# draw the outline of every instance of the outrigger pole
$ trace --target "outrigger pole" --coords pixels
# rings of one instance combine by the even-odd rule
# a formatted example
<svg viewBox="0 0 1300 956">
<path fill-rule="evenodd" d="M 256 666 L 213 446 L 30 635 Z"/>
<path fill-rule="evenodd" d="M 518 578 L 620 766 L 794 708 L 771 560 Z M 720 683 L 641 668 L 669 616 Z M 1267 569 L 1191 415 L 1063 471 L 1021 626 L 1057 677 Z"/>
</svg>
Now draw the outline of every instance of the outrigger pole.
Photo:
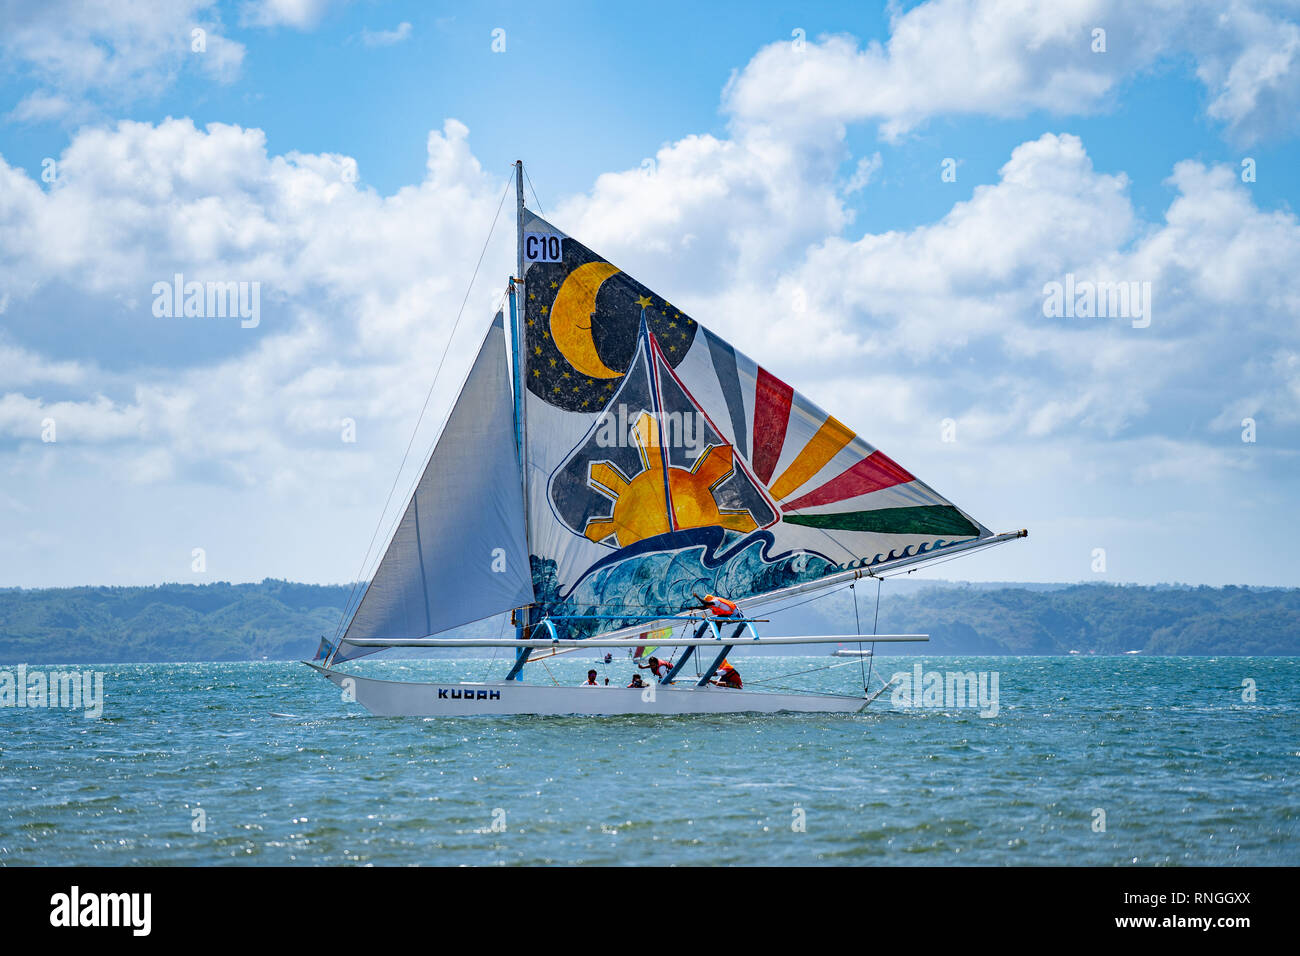
<svg viewBox="0 0 1300 956">
<path fill-rule="evenodd" d="M 505 638 L 359 638 L 348 642 L 356 646 L 369 647 L 425 647 L 448 648 L 485 647 L 548 648 L 625 647 L 633 648 L 644 644 L 640 640 L 601 638 L 531 638 L 522 640 Z M 810 644 L 825 644 L 851 642 L 925 642 L 930 639 L 926 634 L 863 635 L 838 634 L 809 636 L 781 636 L 740 640 L 735 637 L 723 638 L 675 638 L 656 640 L 656 646 L 721 646 L 725 641 L 728 646 L 747 647 Z"/>
</svg>

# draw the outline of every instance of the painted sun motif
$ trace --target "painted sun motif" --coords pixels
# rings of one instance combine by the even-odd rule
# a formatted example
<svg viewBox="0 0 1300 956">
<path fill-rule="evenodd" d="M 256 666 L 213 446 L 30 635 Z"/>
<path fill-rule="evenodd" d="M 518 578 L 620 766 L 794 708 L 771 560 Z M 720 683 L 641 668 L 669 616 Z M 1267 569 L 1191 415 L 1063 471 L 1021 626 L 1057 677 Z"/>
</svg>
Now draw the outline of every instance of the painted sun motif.
<svg viewBox="0 0 1300 956">
<path fill-rule="evenodd" d="M 584 531 L 585 537 L 600 543 L 612 535 L 620 548 L 649 537 L 692 528 L 719 526 L 743 533 L 755 530 L 758 526 L 749 512 L 720 509 L 715 498 L 715 489 L 733 473 L 735 466 L 733 449 L 728 445 L 710 445 L 699 457 L 692 468 L 667 467 L 660 446 L 658 421 L 643 410 L 636 420 L 634 434 L 643 470 L 630 479 L 609 462 L 593 462 L 589 468 L 588 486 L 615 502 L 611 517 L 589 520 Z"/>
</svg>

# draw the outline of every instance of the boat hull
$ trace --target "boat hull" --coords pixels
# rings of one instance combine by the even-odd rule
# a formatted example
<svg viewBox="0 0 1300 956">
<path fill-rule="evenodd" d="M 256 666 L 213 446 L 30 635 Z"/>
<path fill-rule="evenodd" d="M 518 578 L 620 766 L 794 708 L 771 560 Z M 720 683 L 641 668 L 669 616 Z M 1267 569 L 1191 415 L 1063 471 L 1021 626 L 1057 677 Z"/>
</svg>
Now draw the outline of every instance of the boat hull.
<svg viewBox="0 0 1300 956">
<path fill-rule="evenodd" d="M 434 716 L 565 715 L 608 716 L 635 714 L 666 715 L 745 713 L 854 713 L 866 707 L 867 699 L 837 695 L 776 693 L 690 684 L 641 688 L 532 685 L 516 681 L 441 683 L 390 681 L 345 674 L 307 661 L 311 667 L 345 691 L 345 699 L 353 699 L 374 716 Z"/>
</svg>

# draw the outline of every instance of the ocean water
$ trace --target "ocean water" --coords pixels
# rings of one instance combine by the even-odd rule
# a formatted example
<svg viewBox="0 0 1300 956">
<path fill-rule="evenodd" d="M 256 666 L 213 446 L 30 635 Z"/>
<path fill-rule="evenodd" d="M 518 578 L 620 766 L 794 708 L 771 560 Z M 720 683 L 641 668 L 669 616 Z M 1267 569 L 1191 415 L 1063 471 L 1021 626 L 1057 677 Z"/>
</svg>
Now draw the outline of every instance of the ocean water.
<svg viewBox="0 0 1300 956">
<path fill-rule="evenodd" d="M 289 662 L 104 665 L 106 701 L 98 720 L 68 710 L 0 708 L 0 865 L 237 864 L 877 864 L 1294 865 L 1300 862 L 1300 658 L 923 658 L 925 670 L 997 672 L 1000 704 L 995 718 L 961 707 L 896 708 L 885 695 L 861 715 L 401 719 L 368 717 L 307 667 Z M 461 660 L 357 664 L 369 674 L 482 678 L 502 670 L 500 662 Z M 827 657 L 738 660 L 747 682 L 836 663 Z M 861 683 L 855 663 L 773 683 L 842 693 Z M 591 662 L 574 655 L 549 664 L 556 680 L 576 682 Z M 917 658 L 880 658 L 875 672 L 910 671 Z M 1242 699 L 1247 679 L 1257 688 L 1254 702 Z M 625 680 L 626 662 L 608 669 Z"/>
</svg>

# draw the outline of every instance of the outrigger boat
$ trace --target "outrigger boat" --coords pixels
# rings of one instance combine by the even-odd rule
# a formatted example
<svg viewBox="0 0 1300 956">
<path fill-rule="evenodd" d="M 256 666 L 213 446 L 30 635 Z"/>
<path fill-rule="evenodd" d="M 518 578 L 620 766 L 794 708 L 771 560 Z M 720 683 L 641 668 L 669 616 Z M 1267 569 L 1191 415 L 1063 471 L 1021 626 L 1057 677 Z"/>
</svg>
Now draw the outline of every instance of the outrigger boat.
<svg viewBox="0 0 1300 956">
<path fill-rule="evenodd" d="M 509 332 L 499 309 L 368 585 L 355 587 L 333 639 L 323 638 L 312 667 L 372 714 L 390 716 L 854 712 L 863 709 L 889 685 L 870 691 L 870 676 L 846 695 L 719 687 L 713 680 L 729 655 L 760 647 L 925 641 L 920 634 L 850 634 L 759 637 L 756 612 L 796 598 L 1026 536 L 1025 530 L 995 534 L 771 373 L 662 297 L 525 207 L 522 163 L 515 163 L 517 273 L 508 283 Z M 341 670 L 343 664 L 388 648 L 506 650 L 509 666 L 499 681 L 393 681 Z M 525 679 L 529 664 L 585 648 L 636 658 L 660 647 L 673 649 L 669 670 L 644 687 L 570 686 Z M 515 638 L 453 636 L 467 626 L 509 614 Z M 690 612 L 703 594 L 725 595 L 739 610 L 726 619 Z"/>
</svg>

